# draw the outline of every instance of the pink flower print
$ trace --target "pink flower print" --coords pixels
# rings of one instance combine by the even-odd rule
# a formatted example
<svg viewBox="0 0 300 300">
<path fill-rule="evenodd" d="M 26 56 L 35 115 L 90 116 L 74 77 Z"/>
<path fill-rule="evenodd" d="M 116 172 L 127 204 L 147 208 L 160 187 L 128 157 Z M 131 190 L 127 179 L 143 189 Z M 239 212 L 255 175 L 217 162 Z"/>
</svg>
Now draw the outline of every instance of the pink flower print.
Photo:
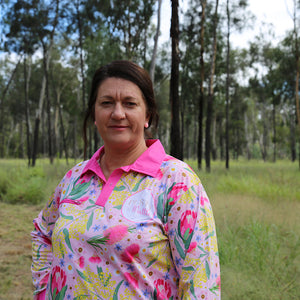
<svg viewBox="0 0 300 300">
<path fill-rule="evenodd" d="M 170 286 L 165 280 L 161 279 L 157 279 L 154 283 L 155 286 L 157 291 L 157 299 L 162 300 L 169 299 L 171 295 L 171 288 Z"/>
<path fill-rule="evenodd" d="M 135 260 L 139 262 L 141 262 L 140 258 L 138 257 L 138 253 L 140 249 L 140 246 L 137 244 L 133 244 L 129 246 L 128 246 L 121 255 L 122 260 L 128 263 L 132 263 L 134 259 Z"/>
<path fill-rule="evenodd" d="M 78 257 L 80 258 L 76 261 L 80 268 L 84 268 L 85 262 L 84 256 L 80 256 L 82 257 Z"/>
<path fill-rule="evenodd" d="M 160 180 L 163 176 L 163 173 L 160 168 L 156 176 L 156 178 Z"/>
<path fill-rule="evenodd" d="M 187 210 L 181 215 L 180 222 L 180 231 L 181 235 L 184 240 L 187 240 L 189 236 L 193 231 L 197 215 L 194 211 Z"/>
<path fill-rule="evenodd" d="M 60 204 L 60 197 L 59 195 L 56 199 L 56 203 L 58 207 Z"/>
<path fill-rule="evenodd" d="M 93 263 L 98 264 L 102 261 L 100 257 L 95 254 L 88 259 L 91 263 Z"/>
<path fill-rule="evenodd" d="M 193 251 L 196 247 L 197 246 L 197 242 L 192 242 L 189 247 L 187 251 L 189 253 Z"/>
<path fill-rule="evenodd" d="M 168 195 L 168 199 L 173 199 L 170 203 L 169 201 L 169 205 L 174 205 L 177 200 L 178 200 L 180 191 L 187 191 L 187 186 L 182 183 L 176 183 L 173 187 L 171 191 L 170 191 Z"/>
<path fill-rule="evenodd" d="M 58 266 L 55 266 L 52 271 L 51 278 L 52 278 L 51 291 L 53 296 L 56 296 L 62 289 L 65 286 L 66 282 L 66 275 L 64 271 Z M 55 290 L 55 294 L 53 294 L 54 292 Z"/>
<path fill-rule="evenodd" d="M 216 280 L 216 284 L 217 284 L 219 291 L 221 288 L 221 279 L 219 275 Z"/>
<path fill-rule="evenodd" d="M 124 275 L 129 284 L 130 284 L 136 289 L 138 289 L 138 286 L 139 274 L 135 272 L 130 273 L 126 272 L 125 274 L 124 272 Z"/>
<path fill-rule="evenodd" d="M 89 196 L 86 196 L 81 198 L 75 201 L 78 203 L 82 203 L 88 200 L 89 198 Z"/>
<path fill-rule="evenodd" d="M 67 178 L 70 178 L 72 174 L 72 170 L 69 170 L 66 175 Z"/>
<path fill-rule="evenodd" d="M 104 236 L 107 237 L 107 244 L 112 245 L 119 241 L 123 239 L 127 236 L 129 229 L 127 226 L 123 225 L 116 225 L 116 226 L 109 228 L 104 231 Z"/>
<path fill-rule="evenodd" d="M 206 197 L 201 196 L 200 202 L 201 206 L 204 206 L 204 203 L 209 201 L 208 200 Z"/>
</svg>

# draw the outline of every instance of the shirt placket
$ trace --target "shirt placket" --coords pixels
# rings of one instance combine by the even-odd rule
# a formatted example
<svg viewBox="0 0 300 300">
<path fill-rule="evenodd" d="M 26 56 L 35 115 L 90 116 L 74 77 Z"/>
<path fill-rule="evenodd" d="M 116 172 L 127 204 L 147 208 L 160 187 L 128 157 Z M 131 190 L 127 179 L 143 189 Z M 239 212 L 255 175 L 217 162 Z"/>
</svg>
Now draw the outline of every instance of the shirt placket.
<svg viewBox="0 0 300 300">
<path fill-rule="evenodd" d="M 120 179 L 123 173 L 123 170 L 119 169 L 115 169 L 117 170 L 114 170 L 108 179 L 109 180 L 104 181 L 102 189 L 96 201 L 96 205 L 98 205 L 104 207 L 111 194 L 114 189 L 116 185 Z"/>
</svg>

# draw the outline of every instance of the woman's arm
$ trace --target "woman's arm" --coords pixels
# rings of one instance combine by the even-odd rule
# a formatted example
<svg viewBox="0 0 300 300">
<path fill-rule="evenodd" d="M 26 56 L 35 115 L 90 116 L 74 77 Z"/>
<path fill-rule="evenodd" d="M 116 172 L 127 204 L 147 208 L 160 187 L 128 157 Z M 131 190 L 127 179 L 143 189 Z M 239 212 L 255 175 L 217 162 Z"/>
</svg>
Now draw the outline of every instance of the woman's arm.
<svg viewBox="0 0 300 300">
<path fill-rule="evenodd" d="M 35 294 L 35 300 L 45 299 L 45 292 L 47 285 L 52 263 L 52 232 L 56 221 L 59 215 L 58 209 L 60 196 L 60 190 L 59 185 L 54 194 L 50 198 L 45 208 L 41 211 L 37 218 L 33 221 L 35 229 L 31 232 L 32 242 L 32 264 L 31 268 L 33 281 L 35 288 L 34 296 Z"/>
<path fill-rule="evenodd" d="M 170 191 L 168 198 L 167 203 L 172 205 L 168 215 L 167 224 L 168 234 L 171 246 L 175 266 L 180 277 L 179 284 L 179 299 L 220 299 L 220 269 L 215 224 L 210 203 L 201 183 L 190 185 L 196 181 L 193 177 L 191 181 L 187 178 L 183 178 L 183 182 L 176 183 L 173 188 L 181 187 L 174 192 Z"/>
</svg>

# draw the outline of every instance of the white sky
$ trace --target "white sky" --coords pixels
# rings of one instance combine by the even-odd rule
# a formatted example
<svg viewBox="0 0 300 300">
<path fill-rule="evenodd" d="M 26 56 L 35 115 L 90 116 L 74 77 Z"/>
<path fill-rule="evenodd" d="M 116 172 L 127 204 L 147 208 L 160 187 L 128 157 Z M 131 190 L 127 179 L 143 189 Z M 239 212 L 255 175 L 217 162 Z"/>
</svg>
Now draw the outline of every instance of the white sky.
<svg viewBox="0 0 300 300">
<path fill-rule="evenodd" d="M 248 0 L 249 6 L 249 10 L 255 15 L 257 19 L 254 28 L 251 30 L 243 31 L 243 34 L 232 34 L 232 42 L 234 47 L 247 47 L 248 40 L 253 40 L 254 36 L 260 33 L 260 31 L 264 32 L 266 27 L 262 25 L 262 22 L 273 24 L 274 31 L 276 39 L 279 40 L 284 36 L 286 31 L 293 28 L 292 17 L 288 14 L 293 12 L 293 0 Z M 162 19 L 161 26 L 161 30 L 162 34 L 160 38 L 160 42 L 164 41 L 169 39 L 170 22 L 171 14 L 171 0 L 163 0 L 162 5 L 161 17 Z M 179 6 L 183 7 L 187 6 L 187 0 L 179 0 Z M 220 0 L 219 5 L 225 5 L 225 0 Z"/>
</svg>

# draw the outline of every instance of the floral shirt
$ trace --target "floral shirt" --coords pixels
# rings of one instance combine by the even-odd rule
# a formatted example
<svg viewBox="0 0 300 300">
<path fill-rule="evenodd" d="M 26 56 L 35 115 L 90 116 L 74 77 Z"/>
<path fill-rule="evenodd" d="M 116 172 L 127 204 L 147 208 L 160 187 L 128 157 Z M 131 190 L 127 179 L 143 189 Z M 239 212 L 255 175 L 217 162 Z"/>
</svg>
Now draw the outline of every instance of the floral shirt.
<svg viewBox="0 0 300 300">
<path fill-rule="evenodd" d="M 98 161 L 105 148 L 100 148 L 90 160 L 78 164 L 65 175 L 47 204 L 34 221 L 35 229 L 32 233 L 33 255 L 32 272 L 36 299 L 216 299 L 220 299 L 220 270 L 215 225 L 209 200 L 198 177 L 187 164 L 166 154 L 159 140 L 147 140 L 148 149 L 131 165 L 115 170 L 106 181 Z"/>
</svg>

